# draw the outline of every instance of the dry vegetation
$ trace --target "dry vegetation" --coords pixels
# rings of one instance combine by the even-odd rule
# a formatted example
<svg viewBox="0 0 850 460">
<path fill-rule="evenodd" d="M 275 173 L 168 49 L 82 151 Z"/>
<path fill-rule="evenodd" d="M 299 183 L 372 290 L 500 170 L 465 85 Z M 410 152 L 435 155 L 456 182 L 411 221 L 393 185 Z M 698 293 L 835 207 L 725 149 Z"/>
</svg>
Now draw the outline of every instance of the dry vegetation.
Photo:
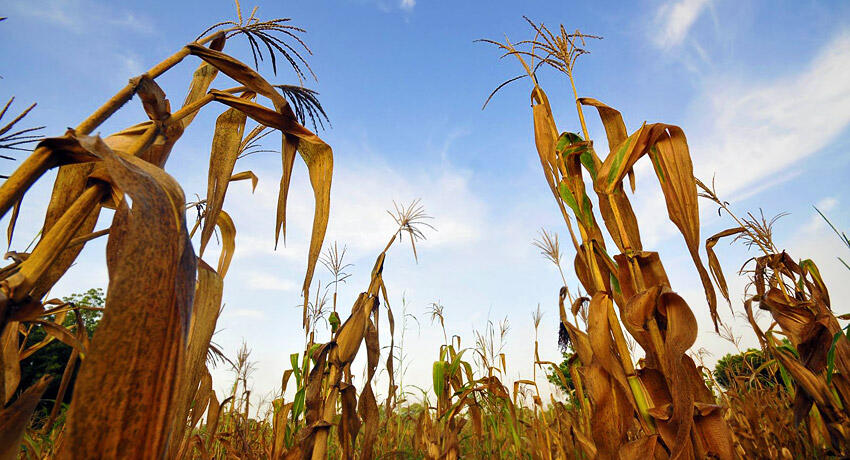
<svg viewBox="0 0 850 460">
<path fill-rule="evenodd" d="M 679 126 L 645 123 L 630 135 L 619 112 L 594 98 L 579 98 L 572 70 L 591 36 L 530 23 L 534 39 L 515 43 L 486 40 L 520 62 L 531 85 L 534 138 L 544 174 L 575 248 L 574 271 L 584 293 L 568 291 L 558 236 L 545 232 L 536 244 L 561 272 L 564 286 L 557 294 L 562 345 L 573 352 L 566 375 L 552 362 L 541 359 L 535 338 L 535 372 L 527 379 L 510 381 L 503 346 L 508 323 L 490 323 L 468 344 L 446 331 L 443 306 L 433 303 L 430 320 L 444 331 L 430 389 L 412 394 L 404 384 L 404 330 L 398 335 L 382 275 L 392 243 L 407 238 L 415 250 L 431 224 L 421 205 L 397 206 L 391 214 L 398 225 L 374 263 L 369 283 L 350 308 L 337 308 L 336 286 L 348 278 L 345 251 L 335 244 L 321 254 L 328 217 L 333 158 L 331 148 L 303 125 L 321 123 L 324 115 L 315 93 L 301 86 L 309 71 L 301 30 L 284 19 L 266 21 L 240 15 L 236 21 L 218 24 L 131 82 L 89 117 L 61 136 L 43 139 L 0 188 L 0 214 L 14 213 L 29 187 L 51 168 L 59 169 L 38 242 L 30 252 L 9 253 L 11 263 L 0 270 L 0 458 L 532 458 L 536 459 L 575 458 L 801 458 L 850 455 L 850 344 L 831 308 L 830 298 L 814 261 L 797 261 L 773 244 L 770 221 L 750 215 L 739 219 L 712 189 L 695 179 L 685 134 Z M 315 197 L 315 216 L 303 288 L 305 349 L 291 356 L 291 369 L 282 370 L 281 388 L 262 416 L 252 416 L 250 352 L 245 347 L 229 362 L 236 374 L 230 394 L 215 394 L 209 370 L 221 352 L 211 343 L 221 306 L 223 280 L 236 247 L 236 225 L 222 208 L 230 182 L 257 178 L 250 171 L 236 172 L 237 159 L 260 151 L 273 131 L 281 132 L 282 175 L 274 235 L 285 231 L 287 192 L 296 155 L 306 163 Z M 719 239 L 731 235 L 759 252 L 747 265 L 752 291 L 742 306 L 767 360 L 756 369 L 745 359 L 749 375 L 781 376 L 773 379 L 737 378 L 724 388 L 692 353 L 698 326 L 691 308 L 670 284 L 657 253 L 644 249 L 624 183 L 627 177 L 634 193 L 633 165 L 643 157 L 652 162 L 672 221 L 678 228 L 700 278 L 716 330 L 725 330 L 716 312 L 716 288 L 731 306 L 724 276 L 713 248 Z M 109 283 L 103 319 L 91 341 L 79 313 L 71 327 L 64 326 L 67 314 L 94 307 L 45 298 L 50 289 L 71 266 L 87 241 L 106 236 Z M 163 169 L 176 142 L 200 109 L 224 107 L 212 135 L 206 198 L 187 204 L 181 187 Z M 55 402 L 45 418 L 32 419 L 48 379 L 20 389 L 20 361 L 51 341 L 62 341 L 73 349 L 56 401 L 61 401 L 77 361 L 81 365 L 68 409 Z M 537 74 L 547 68 L 564 75 L 572 89 L 582 133 L 559 132 Z M 298 86 L 272 85 L 249 66 L 222 51 L 228 40 L 247 38 L 254 58 L 288 63 L 300 78 Z M 155 79 L 186 58 L 200 61 L 183 104 L 175 112 Z M 90 133 L 136 95 L 150 119 L 103 138 Z M 697 198 L 703 196 L 727 214 L 736 227 L 701 241 Z M 599 157 L 586 129 L 583 107 L 594 107 L 603 122 L 611 152 Z M 332 297 L 309 294 L 318 260 L 332 273 Z M 552 372 L 572 390 L 543 399 L 537 381 L 545 372 Z M 217 227 L 222 251 L 215 265 L 201 259 Z M 365 380 L 354 385 L 352 363 L 362 347 L 367 358 Z M 756 307 L 771 313 L 772 325 L 763 331 L 754 318 Z M 389 387 L 379 393 L 373 385 L 379 367 L 385 367 Z M 388 326 L 390 341 L 383 363 L 378 325 Z M 241 86 L 211 90 L 219 72 Z M 25 348 L 27 336 L 40 327 L 46 331 L 45 340 Z M 101 212 L 114 212 L 109 228 L 94 229 Z M 318 335 L 317 324 L 328 323 L 329 337 Z M 196 223 L 186 223 L 189 209 L 199 210 Z M 191 240 L 199 229 L 198 257 Z M 539 310 L 533 317 L 536 327 L 543 320 Z"/>
</svg>

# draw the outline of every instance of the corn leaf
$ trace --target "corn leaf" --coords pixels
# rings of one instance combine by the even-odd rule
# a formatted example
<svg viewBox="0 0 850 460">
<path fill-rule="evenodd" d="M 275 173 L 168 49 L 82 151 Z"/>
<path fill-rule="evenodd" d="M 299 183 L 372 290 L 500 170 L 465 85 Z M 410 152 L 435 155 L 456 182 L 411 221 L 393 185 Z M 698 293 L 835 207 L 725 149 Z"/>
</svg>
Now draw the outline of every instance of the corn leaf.
<svg viewBox="0 0 850 460">
<path fill-rule="evenodd" d="M 109 272 L 109 285 L 105 312 L 88 357 L 82 364 L 66 426 L 65 441 L 60 448 L 57 458 L 119 457 L 130 453 L 138 459 L 163 456 L 168 444 L 183 368 L 194 286 L 196 261 L 186 229 L 183 192 L 174 180 L 160 169 L 142 160 L 114 153 L 98 138 L 78 137 L 81 146 L 101 158 L 106 173 L 114 186 L 132 199 L 132 210 L 123 199 L 118 205 L 107 245 L 107 264 Z"/>
</svg>

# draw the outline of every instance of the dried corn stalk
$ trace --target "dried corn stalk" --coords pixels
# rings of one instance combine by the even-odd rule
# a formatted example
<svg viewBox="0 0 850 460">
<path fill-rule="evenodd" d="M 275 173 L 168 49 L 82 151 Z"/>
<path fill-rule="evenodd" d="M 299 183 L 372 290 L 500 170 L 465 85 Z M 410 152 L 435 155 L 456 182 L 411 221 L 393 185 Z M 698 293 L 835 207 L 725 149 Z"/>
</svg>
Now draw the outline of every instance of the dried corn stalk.
<svg viewBox="0 0 850 460">
<path fill-rule="evenodd" d="M 17 348 L 19 323 L 32 323 L 51 330 L 51 336 L 72 344 L 83 362 L 57 454 L 58 458 L 107 457 L 172 457 L 193 447 L 210 449 L 211 443 L 190 434 L 208 405 L 210 421 L 217 420 L 217 402 L 204 364 L 220 307 L 222 282 L 235 248 L 235 225 L 222 207 L 230 180 L 257 179 L 251 172 L 233 174 L 235 161 L 256 141 L 260 128 L 243 137 L 247 117 L 282 133 L 284 170 L 277 228 L 283 227 L 285 203 L 296 150 L 307 163 L 316 198 L 316 210 L 304 289 L 305 300 L 327 224 L 332 166 L 332 149 L 302 125 L 306 116 L 324 115 L 311 90 L 289 86 L 274 87 L 246 65 L 222 52 L 227 38 L 245 34 L 256 54 L 259 41 L 269 46 L 273 63 L 277 52 L 285 55 L 300 76 L 299 53 L 275 34 L 283 34 L 303 44 L 295 34 L 302 30 L 284 23 L 288 20 L 259 21 L 253 14 L 245 21 L 239 13 L 239 22 L 221 23 L 129 83 L 93 114 L 63 136 L 43 140 L 0 188 L 0 215 L 5 215 L 48 169 L 59 167 L 40 240 L 31 253 L 22 255 L 0 271 L 0 335 L 4 349 L 0 361 L 4 402 L 16 392 L 20 358 Z M 216 270 L 197 258 L 186 226 L 184 193 L 176 181 L 163 170 L 172 149 L 199 110 L 215 100 L 231 107 L 217 121 L 210 157 L 210 177 L 201 235 L 202 253 L 216 225 L 222 232 L 223 246 Z M 90 347 L 84 338 L 40 318 L 57 311 L 45 308 L 44 295 L 72 265 L 87 241 L 107 234 L 109 284 L 106 312 Z M 191 54 L 202 58 L 182 107 L 173 112 L 168 98 L 154 80 Z M 88 135 L 136 94 L 150 119 L 103 138 Z M 219 70 L 245 86 L 223 90 L 209 90 Z M 116 210 L 109 229 L 93 231 L 103 207 Z M 274 110 L 251 101 L 256 93 L 271 100 Z M 13 428 L 2 426 L 0 436 L 14 436 Z M 287 98 L 296 102 L 294 111 Z"/>
<path fill-rule="evenodd" d="M 663 124 L 644 125 L 629 137 L 619 112 L 596 99 L 578 97 L 573 76 L 575 60 L 584 53 L 585 39 L 598 38 L 577 32 L 568 34 L 563 27 L 553 33 L 545 26 L 529 22 L 536 34 L 534 39 L 517 43 L 488 41 L 519 60 L 534 85 L 531 94 L 535 140 L 546 180 L 564 217 L 576 251 L 575 274 L 591 297 L 588 311 L 586 336 L 568 320 L 563 306 L 560 317 L 564 329 L 579 353 L 578 374 L 591 403 L 590 425 L 583 428 L 584 435 L 594 441 L 597 458 L 634 458 L 647 452 L 659 458 L 733 457 L 730 433 L 711 394 L 700 377 L 695 365 L 686 352 L 696 340 L 697 325 L 690 307 L 672 291 L 657 253 L 643 251 L 635 215 L 622 186 L 627 175 L 634 192 L 633 164 L 642 156 L 649 156 L 664 193 L 670 219 L 679 228 L 702 281 L 710 311 L 717 327 L 716 302 L 713 286 L 699 254 L 699 217 L 696 186 L 685 136 L 680 128 Z M 565 74 L 570 81 L 583 135 L 566 132 L 559 135 L 548 98 L 538 83 L 536 70 L 545 64 Z M 586 127 L 581 105 L 595 106 L 603 122 L 611 151 L 603 160 L 597 156 Z M 605 227 L 621 253 L 610 258 L 584 182 L 584 171 L 591 177 Z M 621 321 L 647 354 L 642 368 L 636 370 L 621 327 Z M 571 211 L 578 227 L 578 238 L 566 211 Z"/>
</svg>

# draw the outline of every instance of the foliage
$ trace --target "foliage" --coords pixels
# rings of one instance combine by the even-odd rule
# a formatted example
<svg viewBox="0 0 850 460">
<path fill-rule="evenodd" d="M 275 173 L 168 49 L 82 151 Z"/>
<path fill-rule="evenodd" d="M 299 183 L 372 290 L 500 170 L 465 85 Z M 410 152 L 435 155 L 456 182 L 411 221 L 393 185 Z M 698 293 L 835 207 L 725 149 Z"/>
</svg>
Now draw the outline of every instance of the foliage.
<svg viewBox="0 0 850 460">
<path fill-rule="evenodd" d="M 53 340 L 21 362 L 21 380 L 19 386 L 23 388 L 28 388 L 45 375 L 51 376 L 51 380 L 42 398 L 42 403 L 39 407 L 43 409 L 47 407 L 46 402 L 55 399 L 59 388 L 62 376 L 71 354 L 73 348 L 59 340 Z M 61 299 L 65 302 L 88 307 L 103 308 L 105 304 L 105 298 L 102 288 L 93 288 L 81 293 L 75 293 Z M 99 310 L 86 310 L 70 311 L 62 323 L 62 327 L 71 328 L 76 322 L 76 314 L 81 315 L 89 338 L 93 336 L 102 315 Z M 34 328 L 27 336 L 23 347 L 27 348 L 37 344 L 46 338 L 47 332 L 42 328 Z M 67 392 L 62 402 L 66 404 L 70 402 L 77 374 L 75 370 L 69 383 Z"/>
<path fill-rule="evenodd" d="M 766 357 L 761 350 L 751 348 L 741 353 L 735 354 L 727 354 L 717 361 L 713 374 L 715 381 L 725 389 L 729 389 L 736 385 L 743 387 L 750 387 L 754 386 L 753 378 L 757 378 L 762 385 L 766 386 L 783 385 L 777 368 L 771 357 Z"/>
<path fill-rule="evenodd" d="M 569 352 L 563 352 L 562 355 L 564 359 L 559 363 L 558 367 L 566 382 L 566 386 L 562 381 L 560 377 L 554 372 L 547 373 L 547 380 L 553 385 L 559 389 L 563 394 L 568 395 L 572 393 L 575 389 L 570 373 L 570 360 L 576 354 L 570 350 Z"/>
</svg>

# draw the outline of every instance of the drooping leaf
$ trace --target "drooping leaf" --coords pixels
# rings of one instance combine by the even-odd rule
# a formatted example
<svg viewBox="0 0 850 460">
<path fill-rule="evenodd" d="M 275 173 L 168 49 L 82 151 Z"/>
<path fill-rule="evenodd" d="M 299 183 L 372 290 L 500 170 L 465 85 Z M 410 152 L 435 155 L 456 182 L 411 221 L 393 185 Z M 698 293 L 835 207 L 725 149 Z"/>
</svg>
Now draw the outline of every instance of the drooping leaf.
<svg viewBox="0 0 850 460">
<path fill-rule="evenodd" d="M 299 124 L 292 109 L 281 94 L 263 78 L 249 67 L 235 59 L 222 53 L 194 44 L 188 44 L 189 51 L 253 91 L 270 99 L 275 107 L 275 112 L 256 104 L 241 103 L 228 93 L 213 92 L 215 99 L 242 111 L 255 120 L 270 127 L 280 130 L 283 134 L 282 158 L 283 170 L 279 194 L 276 227 L 276 245 L 281 230 L 285 231 L 285 220 L 286 200 L 291 179 L 292 168 L 296 151 L 300 154 L 307 165 L 315 200 L 315 208 L 311 241 L 308 257 L 308 264 L 304 283 L 302 289 L 305 301 L 305 309 L 313 274 L 321 249 L 327 226 L 330 204 L 330 190 L 333 166 L 333 156 L 331 148 L 317 136 Z"/>
<path fill-rule="evenodd" d="M 186 229 L 183 192 L 174 180 L 162 170 L 140 159 L 112 152 L 99 138 L 79 137 L 80 144 L 100 158 L 104 173 L 115 187 L 132 199 L 132 210 L 123 199 L 119 202 L 107 245 L 107 262 L 110 278 L 105 311 L 88 356 L 81 367 L 58 458 L 117 457 L 131 452 L 140 458 L 165 455 L 182 374 L 194 287 L 196 261 Z"/>
<path fill-rule="evenodd" d="M 252 192 L 254 192 L 258 183 L 258 177 L 251 171 L 244 171 L 235 174 L 230 177 L 230 182 L 245 180 L 250 179 L 252 186 Z"/>
<path fill-rule="evenodd" d="M 558 205 L 570 233 L 574 247 L 578 247 L 579 243 L 576 238 L 565 207 L 560 195 L 559 186 L 558 169 L 556 157 L 556 148 L 559 138 L 557 129 L 547 95 L 539 86 L 535 86 L 531 94 L 534 129 L 535 144 L 547 183 Z"/>
<path fill-rule="evenodd" d="M 187 338 L 181 387 L 177 395 L 177 399 L 173 430 L 178 439 L 182 439 L 190 407 L 192 394 L 199 385 L 204 375 L 208 375 L 206 361 L 211 339 L 214 332 L 221 306 L 223 287 L 222 276 L 202 261 L 198 261 L 197 280 Z M 207 407 L 205 401 L 202 406 Z M 199 405 L 202 401 L 196 401 Z"/>
<path fill-rule="evenodd" d="M 14 394 L 19 384 L 21 378 L 21 374 L 19 348 L 19 322 L 8 322 L 0 335 L 0 373 L 0 391 L 2 391 L 0 402 L 2 402 L 1 407 L 9 402 Z"/>
<path fill-rule="evenodd" d="M 216 224 L 220 230 L 222 241 L 222 246 L 219 258 L 217 269 L 218 274 L 223 278 L 226 276 L 230 263 L 235 252 L 235 241 L 236 231 L 234 223 L 229 214 L 221 210 L 218 215 Z"/>
<path fill-rule="evenodd" d="M 612 146 L 611 152 L 602 164 L 594 187 L 599 193 L 612 194 L 639 158 L 648 154 L 656 167 L 656 171 L 665 199 L 670 220 L 678 227 L 683 236 L 702 283 L 713 321 L 717 331 L 719 318 L 716 311 L 716 296 L 708 273 L 702 263 L 699 253 L 699 212 L 696 187 L 690 155 L 684 132 L 676 126 L 658 123 L 644 126 L 616 146 Z"/>
<path fill-rule="evenodd" d="M 719 261 L 714 251 L 714 247 L 720 238 L 726 237 L 739 234 L 746 230 L 742 227 L 737 227 L 722 231 L 710 237 L 706 240 L 705 247 L 708 258 L 709 267 L 711 274 L 715 281 L 722 295 L 731 306 L 728 290 L 728 287 Z"/>
<path fill-rule="evenodd" d="M 372 386 L 372 382 L 379 362 L 380 348 L 378 338 L 378 330 L 375 323 L 370 320 L 367 325 L 364 341 L 367 353 L 367 371 L 366 380 L 358 402 L 358 413 L 363 421 L 363 436 L 360 447 L 360 459 L 371 460 L 374 455 L 373 450 L 377 435 L 379 414 L 377 402 Z M 377 314 L 372 317 L 377 318 Z"/>
<path fill-rule="evenodd" d="M 205 62 L 201 62 L 199 66 L 195 71 L 191 80 L 190 87 L 182 107 L 186 107 L 196 102 L 205 96 L 212 82 L 216 77 L 218 72 L 217 68 Z M 210 43 L 209 48 L 217 51 L 221 51 L 225 43 L 225 35 L 221 33 L 218 38 L 214 40 Z M 182 120 L 182 124 L 184 129 L 191 123 L 198 112 L 196 111 L 191 113 Z"/>
<path fill-rule="evenodd" d="M 607 228 L 615 243 L 622 253 L 643 250 L 636 217 L 630 202 L 624 191 L 621 181 L 610 194 L 598 194 L 600 211 Z M 589 98 L 580 98 L 579 102 L 584 105 L 596 107 L 606 132 L 609 148 L 619 145 L 627 138 L 626 128 L 620 112 L 595 99 Z M 588 152 L 587 159 L 582 158 L 582 163 L 588 170 L 595 183 L 601 163 L 595 153 Z M 631 168 L 628 172 L 632 193 L 635 189 L 634 174 Z"/>
<path fill-rule="evenodd" d="M 223 205 L 228 185 L 231 179 L 236 160 L 238 156 L 247 117 L 245 113 L 236 109 L 229 109 L 217 118 L 215 130 L 213 136 L 209 165 L 206 208 L 206 218 L 201 232 L 200 255 L 202 256 L 218 221 L 218 217 Z"/>
</svg>

